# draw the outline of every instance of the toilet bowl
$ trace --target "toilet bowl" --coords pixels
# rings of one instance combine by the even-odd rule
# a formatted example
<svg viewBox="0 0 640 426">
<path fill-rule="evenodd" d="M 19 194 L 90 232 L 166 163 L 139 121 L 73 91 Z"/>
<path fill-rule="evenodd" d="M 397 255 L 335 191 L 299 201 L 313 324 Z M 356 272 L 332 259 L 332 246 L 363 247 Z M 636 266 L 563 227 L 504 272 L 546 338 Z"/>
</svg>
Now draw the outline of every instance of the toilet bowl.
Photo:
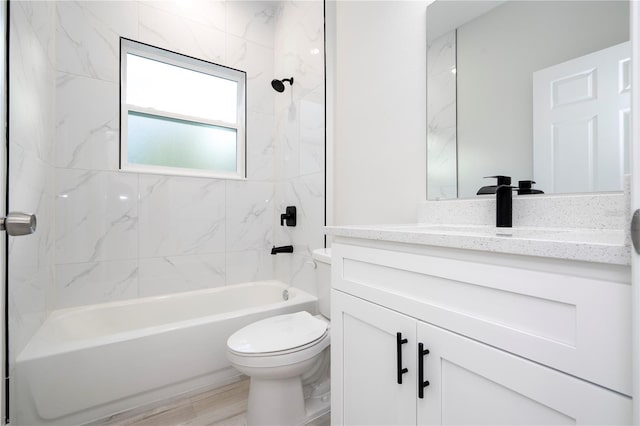
<svg viewBox="0 0 640 426">
<path fill-rule="evenodd" d="M 320 311 L 323 315 L 312 315 L 305 311 L 272 317 L 255 322 L 235 332 L 227 341 L 227 355 L 230 362 L 236 369 L 250 377 L 249 399 L 247 409 L 247 426 L 270 425 L 286 426 L 301 425 L 328 410 L 328 371 L 330 336 L 329 309 L 328 300 L 319 300 Z M 324 248 L 322 252 L 314 251 L 314 258 L 317 262 L 316 277 L 319 299 L 329 295 L 325 288 L 330 288 L 328 269 L 330 260 L 330 254 Z M 306 378 L 323 376 L 324 369 L 326 378 L 322 384 L 316 386 L 316 390 L 322 389 L 324 393 L 319 396 L 324 403 L 318 404 L 318 400 L 310 401 L 309 395 L 314 392 L 306 392 L 307 401 L 303 387 Z"/>
<path fill-rule="evenodd" d="M 247 425 L 293 425 L 302 424 L 307 417 L 302 386 L 302 374 L 318 369 L 330 341 L 327 320 L 321 317 L 314 317 L 306 311 L 268 318 L 249 325 L 235 333 L 228 339 L 228 358 L 233 366 L 251 378 L 247 415 Z"/>
</svg>

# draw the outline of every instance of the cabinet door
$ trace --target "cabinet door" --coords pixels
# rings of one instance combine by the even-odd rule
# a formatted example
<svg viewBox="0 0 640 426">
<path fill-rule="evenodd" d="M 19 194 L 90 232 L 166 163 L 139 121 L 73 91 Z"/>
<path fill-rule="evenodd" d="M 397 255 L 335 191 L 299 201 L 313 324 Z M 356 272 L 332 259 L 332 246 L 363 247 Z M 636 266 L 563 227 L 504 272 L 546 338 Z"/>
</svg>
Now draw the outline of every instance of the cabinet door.
<svg viewBox="0 0 640 426">
<path fill-rule="evenodd" d="M 423 356 L 424 368 L 424 379 L 431 383 L 424 390 L 424 398 L 418 400 L 418 424 L 457 425 L 467 424 L 482 425 L 518 425 L 631 424 L 631 400 L 627 397 L 590 383 L 428 324 L 417 322 L 418 342 L 422 342 L 430 353 Z"/>
<path fill-rule="evenodd" d="M 415 362 L 416 338 L 416 320 L 380 306 L 332 289 L 332 338 L 331 346 L 332 368 L 332 424 L 353 426 L 358 425 L 414 425 L 416 421 L 416 377 Z M 402 338 L 408 341 L 402 345 L 401 364 L 408 371 L 402 375 L 402 384 L 398 384 L 397 332 L 402 333 Z"/>
</svg>

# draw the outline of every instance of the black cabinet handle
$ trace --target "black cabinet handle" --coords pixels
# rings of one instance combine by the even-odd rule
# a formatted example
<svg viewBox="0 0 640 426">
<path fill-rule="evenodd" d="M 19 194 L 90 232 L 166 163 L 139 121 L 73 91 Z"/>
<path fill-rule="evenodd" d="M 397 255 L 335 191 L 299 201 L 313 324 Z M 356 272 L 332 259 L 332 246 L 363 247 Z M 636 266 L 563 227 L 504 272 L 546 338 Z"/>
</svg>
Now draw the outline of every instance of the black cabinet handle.
<svg viewBox="0 0 640 426">
<path fill-rule="evenodd" d="M 397 383 L 402 385 L 402 375 L 408 372 L 408 369 L 402 367 L 402 344 L 408 343 L 408 340 L 402 338 L 402 333 L 397 331 L 396 335 L 397 339 Z"/>
<path fill-rule="evenodd" d="M 423 400 L 424 396 L 424 388 L 430 385 L 429 381 L 424 381 L 424 356 L 429 354 L 430 351 L 428 349 L 424 349 L 423 343 L 419 343 L 418 346 L 418 397 Z"/>
</svg>

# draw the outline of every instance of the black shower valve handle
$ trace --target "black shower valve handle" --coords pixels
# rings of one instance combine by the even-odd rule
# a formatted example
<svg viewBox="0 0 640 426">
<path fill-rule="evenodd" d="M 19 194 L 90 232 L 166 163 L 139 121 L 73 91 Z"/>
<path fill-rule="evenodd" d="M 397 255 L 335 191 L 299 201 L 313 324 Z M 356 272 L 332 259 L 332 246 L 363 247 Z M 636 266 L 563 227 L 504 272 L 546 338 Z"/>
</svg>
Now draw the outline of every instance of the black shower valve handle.
<svg viewBox="0 0 640 426">
<path fill-rule="evenodd" d="M 297 211 L 295 206 L 287 206 L 285 212 L 286 213 L 281 214 L 280 217 L 280 224 L 281 226 L 285 226 L 285 222 L 286 222 L 286 226 L 293 227 L 295 227 L 297 222 Z"/>
</svg>

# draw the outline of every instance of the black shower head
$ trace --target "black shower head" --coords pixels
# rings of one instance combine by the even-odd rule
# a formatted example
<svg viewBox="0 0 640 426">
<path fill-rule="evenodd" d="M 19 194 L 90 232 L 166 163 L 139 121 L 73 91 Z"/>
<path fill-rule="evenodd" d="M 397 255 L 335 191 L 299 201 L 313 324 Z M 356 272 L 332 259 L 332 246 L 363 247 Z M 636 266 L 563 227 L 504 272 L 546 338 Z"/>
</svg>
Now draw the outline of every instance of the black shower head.
<svg viewBox="0 0 640 426">
<path fill-rule="evenodd" d="M 292 76 L 291 78 L 279 80 L 276 79 L 272 80 L 271 84 L 274 90 L 281 93 L 285 90 L 284 82 L 289 82 L 292 86 L 294 79 Z"/>
</svg>

